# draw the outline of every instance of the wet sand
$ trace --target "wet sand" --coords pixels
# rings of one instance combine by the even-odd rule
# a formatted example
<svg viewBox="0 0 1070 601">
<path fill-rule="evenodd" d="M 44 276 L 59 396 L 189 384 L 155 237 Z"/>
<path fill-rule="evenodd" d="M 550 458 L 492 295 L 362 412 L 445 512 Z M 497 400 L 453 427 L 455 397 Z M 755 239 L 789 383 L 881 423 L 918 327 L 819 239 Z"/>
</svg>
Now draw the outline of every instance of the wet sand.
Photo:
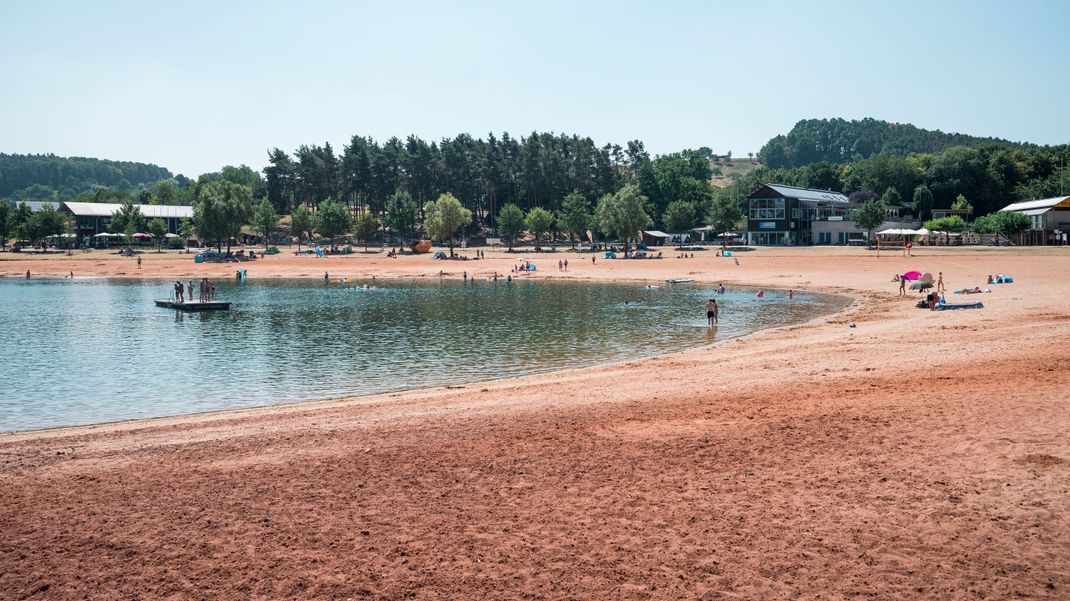
<svg viewBox="0 0 1070 601">
<path fill-rule="evenodd" d="M 653 359 L 471 385 L 289 406 L 0 436 L 0 590 L 5 598 L 627 598 L 1066 598 L 1070 593 L 1070 356 L 1070 252 L 1060 249 L 919 250 L 920 257 L 874 256 L 862 249 L 798 248 L 739 253 L 740 265 L 706 251 L 686 260 L 604 261 L 570 253 L 527 255 L 540 267 L 535 277 L 655 280 L 677 277 L 851 294 L 857 301 L 845 313 Z M 507 273 L 516 256 L 490 252 L 486 262 L 441 262 L 426 257 L 271 258 L 245 265 L 252 280 L 269 277 L 437 277 L 438 272 Z M 194 265 L 191 256 L 146 254 L 140 273 L 132 259 L 92 254 L 31 259 L 0 253 L 0 273 L 136 277 L 232 276 L 235 265 Z M 965 299 L 984 301 L 984 310 L 933 313 L 912 308 L 918 294 L 901 299 L 891 274 L 913 269 L 943 273 L 950 289 L 982 285 L 987 273 L 1012 273 L 1017 281 Z M 558 273 L 556 260 L 568 257 L 570 273 Z"/>
</svg>

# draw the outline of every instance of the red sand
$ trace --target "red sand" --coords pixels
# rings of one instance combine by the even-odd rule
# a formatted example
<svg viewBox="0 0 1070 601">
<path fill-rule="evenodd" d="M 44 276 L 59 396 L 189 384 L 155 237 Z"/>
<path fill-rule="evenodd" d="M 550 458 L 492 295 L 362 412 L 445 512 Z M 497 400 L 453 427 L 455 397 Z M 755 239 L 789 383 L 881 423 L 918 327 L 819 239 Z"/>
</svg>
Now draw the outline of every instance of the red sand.
<svg viewBox="0 0 1070 601">
<path fill-rule="evenodd" d="M 569 253 L 571 278 L 658 279 L 672 277 L 848 292 L 859 301 L 844 314 L 654 359 L 473 385 L 302 405 L 0 436 L 0 597 L 7 598 L 697 598 L 1067 598 L 1070 594 L 1070 350 L 1070 252 L 1047 249 L 934 251 L 927 257 L 874 259 L 862 250 L 817 248 L 747 252 L 736 265 L 718 257 L 589 263 Z M 508 269 L 513 259 L 497 254 L 484 263 L 446 263 L 424 257 L 324 259 L 274 258 L 248 266 L 251 279 L 281 275 L 426 275 Z M 984 310 L 937 313 L 913 309 L 888 279 L 906 268 L 943 272 L 950 288 L 983 284 L 986 273 L 1011 272 L 1017 281 L 980 296 Z M 95 254 L 37 259 L 0 256 L 0 273 L 136 274 L 132 260 Z M 142 275 L 157 277 L 233 273 L 233 266 L 194 266 L 188 256 L 147 256 Z M 559 256 L 535 258 L 541 277 L 556 277 Z"/>
</svg>

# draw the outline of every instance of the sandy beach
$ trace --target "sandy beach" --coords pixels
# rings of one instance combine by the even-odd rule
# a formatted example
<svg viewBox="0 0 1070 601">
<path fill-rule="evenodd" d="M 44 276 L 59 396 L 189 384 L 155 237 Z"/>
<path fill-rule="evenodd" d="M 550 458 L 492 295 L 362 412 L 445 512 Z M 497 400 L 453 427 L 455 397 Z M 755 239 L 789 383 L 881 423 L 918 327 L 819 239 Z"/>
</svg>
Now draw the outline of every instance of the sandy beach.
<svg viewBox="0 0 1070 601">
<path fill-rule="evenodd" d="M 432 261 L 428 255 L 387 258 L 384 253 L 318 259 L 285 254 L 245 264 L 250 281 L 276 277 L 426 278 L 509 273 L 518 256 L 534 260 L 537 278 L 639 281 L 683 277 L 705 282 L 838 292 L 856 299 L 843 313 L 651 359 L 469 385 L 303 404 L 0 436 L 0 598 L 520 599 L 1063 598 L 1070 596 L 1070 305 L 1070 249 L 918 249 L 914 258 L 850 248 L 812 247 L 738 253 L 739 263 L 706 250 L 686 259 L 609 261 L 569 252 L 534 254 L 490 252 L 484 261 Z M 0 253 L 0 276 L 155 277 L 233 277 L 235 264 L 196 265 L 191 255 L 146 252 L 140 271 L 134 260 L 97 251 L 68 257 Z M 912 269 L 943 273 L 949 290 L 978 285 L 993 292 L 948 300 L 982 300 L 983 310 L 933 312 L 914 309 L 919 294 L 901 297 L 891 275 Z M 985 286 L 985 276 L 1012 273 L 1014 284 Z M 556 261 L 568 258 L 569 272 L 559 272 Z"/>
</svg>

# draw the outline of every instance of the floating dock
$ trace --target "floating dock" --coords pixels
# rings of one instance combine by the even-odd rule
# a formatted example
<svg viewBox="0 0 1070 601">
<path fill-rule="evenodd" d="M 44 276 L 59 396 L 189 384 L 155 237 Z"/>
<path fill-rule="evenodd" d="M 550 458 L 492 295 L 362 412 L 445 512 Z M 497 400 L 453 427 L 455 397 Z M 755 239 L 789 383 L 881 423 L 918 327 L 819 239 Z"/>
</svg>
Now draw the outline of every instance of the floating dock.
<svg viewBox="0 0 1070 601">
<path fill-rule="evenodd" d="M 154 304 L 158 307 L 170 308 L 177 310 L 189 312 L 229 310 L 231 302 L 213 301 L 204 302 L 198 301 L 179 302 L 171 300 L 156 300 Z"/>
</svg>

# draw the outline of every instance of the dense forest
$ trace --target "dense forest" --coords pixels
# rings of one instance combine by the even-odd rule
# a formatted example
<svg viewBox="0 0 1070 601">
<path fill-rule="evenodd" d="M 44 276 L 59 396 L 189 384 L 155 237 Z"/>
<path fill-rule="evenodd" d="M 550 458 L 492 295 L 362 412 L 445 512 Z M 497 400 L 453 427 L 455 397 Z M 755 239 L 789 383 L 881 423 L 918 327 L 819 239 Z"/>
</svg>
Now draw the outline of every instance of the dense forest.
<svg viewBox="0 0 1070 601">
<path fill-rule="evenodd" d="M 931 193 L 932 207 L 949 208 L 961 194 L 970 204 L 976 216 L 986 215 L 1016 201 L 1050 197 L 1070 192 L 1070 146 L 1009 146 L 985 143 L 972 146 L 954 146 L 932 153 L 919 152 L 906 156 L 879 154 L 853 162 L 839 164 L 821 161 L 790 169 L 764 167 L 747 173 L 716 194 L 740 200 L 760 185 L 771 182 L 842 192 L 846 194 L 870 193 L 882 196 L 889 191 L 906 206 L 912 207 L 915 193 L 924 188 L 923 197 Z M 923 205 L 916 213 L 924 213 L 928 209 Z"/>
<path fill-rule="evenodd" d="M 154 184 L 158 181 L 172 178 L 172 173 L 167 169 L 150 164 L 79 157 L 64 158 L 53 155 L 21 155 L 0 153 L 0 199 L 66 201 L 101 187 L 120 190 L 133 190 L 144 185 Z"/>
<path fill-rule="evenodd" d="M 471 214 L 477 226 L 495 227 L 502 207 L 512 204 L 525 213 L 539 207 L 559 217 L 593 214 L 599 200 L 630 185 L 643 199 L 653 226 L 674 231 L 708 221 L 711 208 L 721 200 L 745 208 L 744 197 L 763 183 L 774 182 L 888 199 L 923 217 L 931 207 L 949 207 L 961 195 L 980 217 L 1017 200 L 1048 197 L 1070 191 L 1070 147 L 1032 145 L 932 131 L 870 119 L 855 121 L 836 119 L 801 121 L 789 134 L 772 139 L 758 155 L 767 164 L 746 174 L 730 173 L 732 183 L 723 189 L 710 185 L 713 173 L 732 164 L 731 154 L 719 158 L 707 147 L 651 157 L 641 141 L 601 145 L 584 136 L 535 132 L 518 138 L 505 133 L 478 138 L 465 134 L 430 142 L 413 135 L 381 141 L 356 135 L 337 152 L 329 143 L 300 146 L 291 153 L 276 148 L 267 152 L 268 166 L 260 173 L 246 166 L 228 166 L 193 181 L 154 165 L 42 155 L 0 155 L 0 196 L 13 200 L 70 200 L 164 204 L 195 204 L 205 183 L 218 182 L 247 187 L 253 200 L 267 199 L 276 213 L 289 214 L 302 205 L 314 211 L 329 198 L 347 208 L 352 216 L 387 217 L 391 200 L 404 193 L 417 207 L 448 192 Z"/>
<path fill-rule="evenodd" d="M 764 145 L 757 155 L 770 168 L 792 168 L 820 162 L 841 163 L 855 162 L 877 155 L 906 156 L 917 153 L 935 153 L 954 146 L 968 146 L 989 145 L 1005 148 L 1033 146 L 1000 139 L 922 129 L 910 124 L 899 124 L 870 118 L 849 121 L 836 118 L 801 120 L 786 134 L 776 136 Z"/>
<path fill-rule="evenodd" d="M 499 206 L 512 203 L 526 209 L 539 206 L 553 211 L 567 194 L 575 190 L 592 199 L 619 189 L 626 175 L 634 174 L 649 157 L 640 141 L 629 142 L 626 147 L 611 145 L 598 146 L 590 138 L 542 133 L 516 138 L 504 133 L 500 138 L 491 133 L 485 140 L 463 134 L 431 143 L 411 135 L 404 140 L 393 136 L 381 144 L 370 138 L 355 136 L 338 154 L 329 144 L 298 147 L 292 156 L 277 148 L 269 153 L 270 165 L 264 169 L 267 197 L 277 209 L 284 212 L 300 204 L 314 207 L 327 197 L 343 201 L 358 211 L 381 212 L 390 196 L 403 189 L 419 201 L 437 197 L 440 193 L 449 191 L 478 216 L 493 218 Z"/>
</svg>

